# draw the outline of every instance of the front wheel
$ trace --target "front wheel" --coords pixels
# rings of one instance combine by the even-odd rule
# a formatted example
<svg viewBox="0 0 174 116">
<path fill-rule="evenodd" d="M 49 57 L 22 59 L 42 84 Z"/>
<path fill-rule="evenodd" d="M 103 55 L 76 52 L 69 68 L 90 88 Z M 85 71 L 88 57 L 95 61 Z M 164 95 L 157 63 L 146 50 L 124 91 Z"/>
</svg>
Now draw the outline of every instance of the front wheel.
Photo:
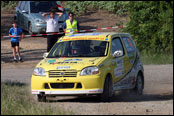
<svg viewBox="0 0 174 116">
<path fill-rule="evenodd" d="M 108 77 L 110 76 L 108 76 L 105 81 L 104 86 L 104 88 L 103 93 L 99 95 L 100 99 L 100 101 L 105 102 L 109 102 L 111 97 L 112 97 L 113 93 L 112 86 L 112 82 L 111 78 Z"/>
<path fill-rule="evenodd" d="M 37 95 L 37 98 L 38 102 L 46 102 L 46 96 L 42 95 L 38 94 L 40 95 Z"/>
<path fill-rule="evenodd" d="M 29 22 L 28 31 L 31 36 L 33 34 L 32 29 L 32 24 L 30 23 Z"/>
</svg>

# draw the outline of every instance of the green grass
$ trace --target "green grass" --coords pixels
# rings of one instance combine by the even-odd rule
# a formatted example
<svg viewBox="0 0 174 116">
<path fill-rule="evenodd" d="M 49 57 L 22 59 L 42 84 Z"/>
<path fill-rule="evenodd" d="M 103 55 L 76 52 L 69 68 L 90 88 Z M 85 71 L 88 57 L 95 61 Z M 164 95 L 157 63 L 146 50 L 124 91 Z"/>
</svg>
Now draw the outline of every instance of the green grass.
<svg viewBox="0 0 174 116">
<path fill-rule="evenodd" d="M 28 86 L 25 84 L 17 82 L 7 82 L 5 83 L 1 83 L 1 115 L 35 115 L 33 114 L 40 115 L 69 115 L 73 113 L 71 112 L 67 112 L 63 110 L 60 110 L 60 108 L 56 107 L 51 108 L 50 104 L 46 103 L 40 103 L 34 100 L 31 94 L 30 93 L 29 86 Z"/>
<path fill-rule="evenodd" d="M 141 54 L 141 60 L 143 64 L 173 64 L 173 54 Z"/>
</svg>

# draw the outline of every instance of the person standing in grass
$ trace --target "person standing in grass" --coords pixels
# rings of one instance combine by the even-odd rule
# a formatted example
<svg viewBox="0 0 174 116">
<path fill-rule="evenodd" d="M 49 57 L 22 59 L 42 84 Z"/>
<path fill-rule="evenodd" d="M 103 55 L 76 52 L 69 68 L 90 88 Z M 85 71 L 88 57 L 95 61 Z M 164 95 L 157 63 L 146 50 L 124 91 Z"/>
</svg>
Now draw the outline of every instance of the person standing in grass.
<svg viewBox="0 0 174 116">
<path fill-rule="evenodd" d="M 12 26 L 14 26 L 10 28 L 9 33 L 9 37 L 11 37 L 11 44 L 13 52 L 13 57 L 14 57 L 13 61 L 16 62 L 17 62 L 16 53 L 17 51 L 18 56 L 18 60 L 22 62 L 24 60 L 22 60 L 19 48 L 19 41 L 21 41 L 21 38 L 19 37 L 14 37 L 17 36 L 21 36 L 23 39 L 24 34 L 23 36 L 23 32 L 22 29 L 18 27 L 15 20 L 13 21 L 12 22 Z"/>
</svg>

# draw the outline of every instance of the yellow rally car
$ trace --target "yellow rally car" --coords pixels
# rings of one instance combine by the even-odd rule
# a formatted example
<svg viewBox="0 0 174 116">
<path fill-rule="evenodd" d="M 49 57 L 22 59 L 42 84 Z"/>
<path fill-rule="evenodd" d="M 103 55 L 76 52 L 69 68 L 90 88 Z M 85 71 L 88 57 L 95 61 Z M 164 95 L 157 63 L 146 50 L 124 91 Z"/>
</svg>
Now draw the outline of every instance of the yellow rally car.
<svg viewBox="0 0 174 116">
<path fill-rule="evenodd" d="M 108 101 L 112 96 L 116 90 L 130 89 L 134 89 L 138 94 L 142 94 L 144 86 L 144 71 L 143 66 L 140 60 L 140 55 L 133 40 L 129 34 L 125 33 L 113 33 L 110 32 L 106 33 L 84 33 L 71 35 L 60 38 L 50 51 L 50 52 L 44 55 L 44 59 L 37 64 L 32 75 L 31 82 L 31 90 L 32 94 L 36 94 L 39 101 L 46 101 L 47 96 L 72 95 L 98 95 L 101 101 Z"/>
</svg>

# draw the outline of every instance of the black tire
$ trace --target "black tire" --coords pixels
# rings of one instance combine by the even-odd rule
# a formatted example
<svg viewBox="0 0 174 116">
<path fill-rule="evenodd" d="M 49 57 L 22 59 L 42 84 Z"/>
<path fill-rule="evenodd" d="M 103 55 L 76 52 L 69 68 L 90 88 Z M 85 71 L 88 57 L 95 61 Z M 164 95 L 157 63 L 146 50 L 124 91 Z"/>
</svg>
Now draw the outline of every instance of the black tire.
<svg viewBox="0 0 174 116">
<path fill-rule="evenodd" d="M 134 89 L 137 95 L 142 95 L 143 93 L 143 78 L 141 74 L 138 74 L 135 87 Z"/>
<path fill-rule="evenodd" d="M 108 75 L 106 79 L 107 80 L 105 80 L 103 93 L 99 95 L 101 103 L 102 102 L 110 102 L 110 98 L 111 98 L 113 94 L 111 93 L 113 92 L 112 89 L 112 81 L 110 77 Z"/>
<path fill-rule="evenodd" d="M 32 25 L 33 24 L 29 23 L 28 28 L 28 32 L 31 36 L 33 34 L 32 29 Z"/>
<path fill-rule="evenodd" d="M 42 95 L 38 94 L 40 95 L 37 95 L 37 98 L 38 102 L 46 102 L 46 96 Z"/>
</svg>

